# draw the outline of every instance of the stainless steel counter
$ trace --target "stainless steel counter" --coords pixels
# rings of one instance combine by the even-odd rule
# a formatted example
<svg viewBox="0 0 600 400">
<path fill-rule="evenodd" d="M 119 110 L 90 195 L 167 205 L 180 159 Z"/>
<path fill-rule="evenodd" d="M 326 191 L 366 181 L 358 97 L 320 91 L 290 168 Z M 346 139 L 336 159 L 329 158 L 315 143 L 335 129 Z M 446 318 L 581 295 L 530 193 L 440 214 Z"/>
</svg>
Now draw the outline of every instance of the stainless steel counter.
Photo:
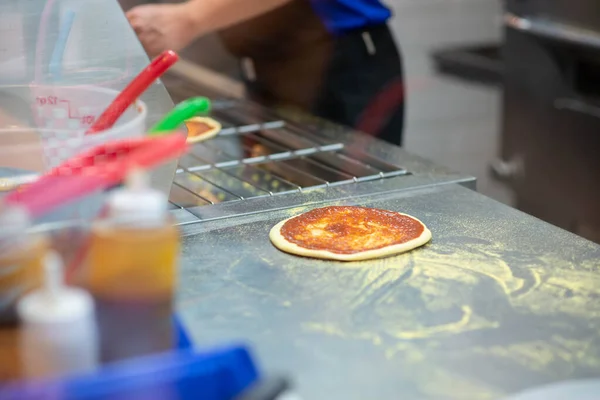
<svg viewBox="0 0 600 400">
<path fill-rule="evenodd" d="M 183 261 L 178 308 L 196 344 L 202 346 L 232 340 L 251 341 L 265 370 L 289 373 L 298 383 L 300 393 L 308 399 L 449 399 L 496 398 L 544 383 L 600 375 L 600 247 L 476 193 L 460 185 L 447 184 L 376 194 L 363 193 L 361 198 L 347 192 L 347 198 L 336 201 L 184 225 Z M 341 263 L 298 258 L 278 251 L 269 243 L 268 231 L 276 222 L 316 206 L 326 204 L 356 204 L 406 212 L 423 220 L 433 232 L 433 241 L 427 246 L 404 255 L 374 261 Z"/>
<path fill-rule="evenodd" d="M 117 90 L 123 89 L 149 62 L 148 58 L 121 10 L 117 0 L 1 0 L 0 5 L 0 85 L 27 84 L 31 83 L 68 86 L 90 84 Z M 148 127 L 154 123 L 173 107 L 173 103 L 161 82 L 157 82 L 141 98 L 148 106 Z M 48 72 L 51 59 L 58 37 L 61 21 L 69 10 L 74 12 L 74 22 L 66 45 L 62 65 L 63 73 L 60 80 Z M 153 185 L 165 192 L 169 191 L 176 165 L 172 163 L 157 171 L 153 177 Z"/>
</svg>

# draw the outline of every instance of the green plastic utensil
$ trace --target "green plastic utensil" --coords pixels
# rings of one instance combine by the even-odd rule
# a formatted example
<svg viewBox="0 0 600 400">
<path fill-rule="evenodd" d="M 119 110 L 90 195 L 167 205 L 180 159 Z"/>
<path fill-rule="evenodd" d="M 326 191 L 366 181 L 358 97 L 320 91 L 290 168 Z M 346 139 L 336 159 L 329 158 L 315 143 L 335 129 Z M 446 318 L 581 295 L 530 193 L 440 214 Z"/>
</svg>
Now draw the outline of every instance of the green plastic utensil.
<svg viewBox="0 0 600 400">
<path fill-rule="evenodd" d="M 173 131 L 181 125 L 187 120 L 199 114 L 205 114 L 209 112 L 211 108 L 211 104 L 210 100 L 204 97 L 194 97 L 196 98 L 191 98 L 180 103 L 176 106 L 160 121 L 153 126 L 148 133 L 151 136 L 155 136 Z"/>
</svg>

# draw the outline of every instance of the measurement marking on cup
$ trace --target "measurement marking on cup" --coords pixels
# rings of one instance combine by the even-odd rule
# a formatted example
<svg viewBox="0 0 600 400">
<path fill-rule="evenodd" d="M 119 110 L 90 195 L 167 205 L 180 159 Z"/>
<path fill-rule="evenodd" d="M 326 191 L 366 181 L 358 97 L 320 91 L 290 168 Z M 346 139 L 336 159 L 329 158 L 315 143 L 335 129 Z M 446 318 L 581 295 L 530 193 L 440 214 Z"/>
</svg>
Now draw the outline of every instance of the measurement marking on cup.
<svg viewBox="0 0 600 400">
<path fill-rule="evenodd" d="M 35 98 L 38 103 L 38 105 L 43 105 L 41 106 L 48 105 L 56 105 L 58 101 L 58 98 L 55 96 L 49 96 L 45 97 L 39 96 Z"/>
<path fill-rule="evenodd" d="M 72 110 L 70 101 L 61 99 L 55 96 L 37 96 L 36 99 L 38 106 L 42 107 L 59 105 L 59 103 L 66 103 L 68 118 L 69 119 L 79 120 L 82 125 L 92 125 L 94 122 L 96 117 L 93 115 L 88 115 L 78 116 L 77 113 Z"/>
</svg>

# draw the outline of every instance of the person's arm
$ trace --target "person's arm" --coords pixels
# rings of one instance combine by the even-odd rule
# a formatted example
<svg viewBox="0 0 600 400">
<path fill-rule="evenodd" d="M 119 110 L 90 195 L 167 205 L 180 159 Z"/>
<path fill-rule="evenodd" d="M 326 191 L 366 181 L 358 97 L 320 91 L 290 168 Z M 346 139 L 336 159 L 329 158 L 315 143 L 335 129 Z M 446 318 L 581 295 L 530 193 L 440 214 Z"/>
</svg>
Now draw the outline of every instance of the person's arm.
<svg viewBox="0 0 600 400">
<path fill-rule="evenodd" d="M 196 29 L 195 34 L 196 37 L 228 27 L 268 12 L 282 6 L 292 0 L 189 0 L 187 5 L 191 15 L 194 20 Z"/>
<path fill-rule="evenodd" d="M 189 45 L 192 41 L 203 35 L 228 27 L 260 15 L 282 6 L 292 0 L 189 0 L 185 3 L 171 4 L 148 4 L 135 7 L 127 12 L 127 18 L 137 34 L 140 41 L 149 55 L 154 56 L 167 49 L 178 51 Z"/>
</svg>

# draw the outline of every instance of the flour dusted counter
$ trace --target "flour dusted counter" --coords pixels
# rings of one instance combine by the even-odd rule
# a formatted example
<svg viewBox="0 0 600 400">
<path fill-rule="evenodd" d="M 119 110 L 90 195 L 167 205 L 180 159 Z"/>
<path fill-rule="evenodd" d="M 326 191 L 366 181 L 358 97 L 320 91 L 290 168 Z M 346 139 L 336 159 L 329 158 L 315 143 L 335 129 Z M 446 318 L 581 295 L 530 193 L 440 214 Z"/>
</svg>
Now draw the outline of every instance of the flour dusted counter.
<svg viewBox="0 0 600 400">
<path fill-rule="evenodd" d="M 267 370 L 288 371 L 296 379 L 301 394 L 310 399 L 349 399 L 496 398 L 555 381 L 600 375 L 600 247 L 457 185 L 452 184 L 327 200 L 324 192 L 311 196 L 304 205 L 276 211 L 215 220 L 184 226 L 183 266 L 178 308 L 196 343 L 209 344 L 229 339 L 245 339 L 253 343 Z M 405 212 L 423 220 L 433 232 L 433 242 L 411 253 L 374 261 L 343 263 L 300 258 L 280 252 L 268 240 L 269 229 L 280 220 L 313 207 L 329 204 L 361 205 Z"/>
</svg>

